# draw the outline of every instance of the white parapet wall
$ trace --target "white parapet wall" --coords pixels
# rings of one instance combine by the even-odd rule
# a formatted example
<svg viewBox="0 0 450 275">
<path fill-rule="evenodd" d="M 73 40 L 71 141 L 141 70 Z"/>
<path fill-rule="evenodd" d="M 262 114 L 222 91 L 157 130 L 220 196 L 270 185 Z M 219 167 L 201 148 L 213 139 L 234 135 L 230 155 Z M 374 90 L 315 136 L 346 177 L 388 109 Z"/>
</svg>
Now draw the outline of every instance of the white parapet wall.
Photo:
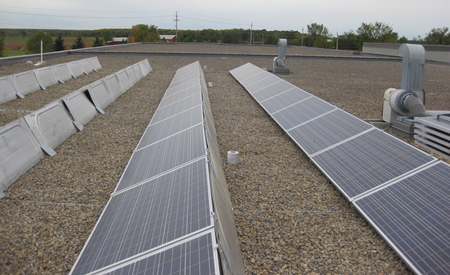
<svg viewBox="0 0 450 275">
<path fill-rule="evenodd" d="M 364 42 L 363 47 L 363 53 L 372 54 L 394 56 L 398 56 L 398 49 L 403 44 L 379 43 L 370 43 Z M 450 63 L 450 46 L 446 45 L 423 45 L 425 49 L 426 57 L 426 61 L 436 61 L 441 62 Z"/>
</svg>

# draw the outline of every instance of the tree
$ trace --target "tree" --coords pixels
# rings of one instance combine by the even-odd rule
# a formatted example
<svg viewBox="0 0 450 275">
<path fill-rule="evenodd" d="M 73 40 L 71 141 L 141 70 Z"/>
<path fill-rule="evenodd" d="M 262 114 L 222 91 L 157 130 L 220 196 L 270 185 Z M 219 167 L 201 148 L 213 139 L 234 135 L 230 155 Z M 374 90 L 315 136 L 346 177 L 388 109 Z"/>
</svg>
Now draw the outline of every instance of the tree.
<svg viewBox="0 0 450 275">
<path fill-rule="evenodd" d="M 4 55 L 4 45 L 5 47 L 4 39 L 6 38 L 2 37 L 0 39 L 0 57 L 3 57 Z"/>
<path fill-rule="evenodd" d="M 54 45 L 54 46 L 53 50 L 56 51 L 61 51 L 66 50 L 66 47 L 64 43 L 64 40 L 60 34 L 55 40 Z"/>
<path fill-rule="evenodd" d="M 149 42 L 158 41 L 159 39 L 159 33 L 157 29 L 157 26 L 152 25 L 150 26 L 143 24 L 132 26 L 133 32 L 130 36 L 129 40 L 131 43 L 136 42 Z"/>
<path fill-rule="evenodd" d="M 72 49 L 76 49 L 85 48 L 85 44 L 81 36 L 78 36 L 75 41 L 73 45 L 72 44 Z"/>
<path fill-rule="evenodd" d="M 41 39 L 43 42 L 43 52 L 49 52 L 53 50 L 53 45 L 54 47 L 53 41 L 50 35 L 43 32 L 44 31 L 40 31 L 34 34 L 35 35 L 30 36 L 26 43 L 26 45 L 28 52 L 33 53 L 40 53 L 41 49 L 40 50 L 40 45 Z"/>
<path fill-rule="evenodd" d="M 329 32 L 327 28 L 322 24 L 312 23 L 311 25 L 307 25 L 308 33 L 312 39 L 311 44 L 314 45 L 316 41 L 319 37 L 323 37 L 328 38 L 329 34 Z"/>
<path fill-rule="evenodd" d="M 28 33 L 24 30 L 22 30 L 21 33 L 22 37 L 25 38 L 27 34 Z"/>
<path fill-rule="evenodd" d="M 103 35 L 103 40 L 106 42 L 112 41 L 113 35 L 113 34 L 112 30 L 108 29 L 109 30 L 104 30 Z"/>
<path fill-rule="evenodd" d="M 396 39 L 399 35 L 397 33 L 393 32 L 393 28 L 388 24 L 376 21 L 375 24 L 371 23 L 365 23 L 363 22 L 361 26 L 356 31 L 360 38 L 364 42 L 393 42 L 388 40 Z"/>
<path fill-rule="evenodd" d="M 426 35 L 425 39 L 425 43 L 429 44 L 440 45 L 450 45 L 450 33 L 448 33 L 449 29 L 448 27 L 445 27 L 441 28 L 434 28 Z"/>
<path fill-rule="evenodd" d="M 96 47 L 103 46 L 103 41 L 101 38 L 100 40 L 98 36 L 96 36 L 96 38 L 94 42 L 93 43 L 92 47 Z"/>
</svg>

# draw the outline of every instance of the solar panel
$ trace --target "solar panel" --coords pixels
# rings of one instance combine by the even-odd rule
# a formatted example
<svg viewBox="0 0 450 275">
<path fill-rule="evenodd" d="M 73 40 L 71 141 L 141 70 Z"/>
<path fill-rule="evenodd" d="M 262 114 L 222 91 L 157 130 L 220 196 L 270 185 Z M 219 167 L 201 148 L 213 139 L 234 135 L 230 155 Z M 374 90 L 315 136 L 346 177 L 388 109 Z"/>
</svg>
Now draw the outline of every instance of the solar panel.
<svg viewBox="0 0 450 275">
<path fill-rule="evenodd" d="M 207 166 L 206 157 L 182 168 L 133 188 L 125 192 L 112 196 L 105 210 L 95 228 L 79 259 L 73 274 L 85 274 L 134 256 L 138 254 L 155 248 L 163 244 L 182 238 L 199 230 L 212 226 L 211 210 L 211 202 L 209 196 L 207 175 Z"/>
<path fill-rule="evenodd" d="M 165 96 L 170 96 L 185 90 L 193 86 L 195 86 L 199 84 L 199 79 L 197 78 L 198 79 L 193 79 L 180 83 L 177 85 L 172 86 L 166 91 Z"/>
<path fill-rule="evenodd" d="M 374 129 L 344 143 L 313 156 L 311 158 L 324 173 L 341 191 L 347 198 L 351 199 L 398 177 L 432 162 L 435 161 L 435 158 L 412 146 L 378 129 Z"/>
<path fill-rule="evenodd" d="M 160 104 L 157 109 L 159 109 L 163 108 L 171 104 L 184 99 L 187 97 L 197 94 L 201 92 L 200 86 L 201 85 L 197 84 L 193 86 L 191 86 L 177 93 L 167 96 L 166 96 L 162 99 Z"/>
<path fill-rule="evenodd" d="M 312 95 L 305 91 L 299 88 L 295 87 L 291 85 L 287 85 L 287 82 L 283 82 L 281 83 L 277 83 L 277 85 L 272 85 L 257 92 L 252 95 L 266 110 L 270 114 L 280 110 L 300 101 L 312 96 Z"/>
<path fill-rule="evenodd" d="M 215 252 L 212 232 L 207 232 L 206 234 L 178 245 L 169 248 L 161 252 L 154 253 L 135 262 L 131 263 L 105 274 L 114 275 L 123 275 L 128 274 L 132 275 L 153 274 L 163 274 L 167 275 L 184 274 L 219 274 L 219 270 L 216 270 L 215 261 Z"/>
<path fill-rule="evenodd" d="M 243 85 L 244 85 L 244 81 L 249 79 L 258 74 L 263 75 L 264 71 L 260 68 L 250 63 L 248 63 L 229 72 Z M 246 84 L 249 82 L 245 82 Z"/>
<path fill-rule="evenodd" d="M 430 166 L 380 190 L 354 201 L 356 207 L 361 213 L 384 238 L 399 254 L 416 274 L 450 274 L 450 268 L 450 165 L 438 161 L 435 165 Z"/>
<path fill-rule="evenodd" d="M 369 129 L 373 128 L 371 124 L 365 122 L 355 117 L 340 109 L 336 109 L 336 110 L 305 124 L 304 124 L 287 132 L 295 142 L 309 155 L 313 154 L 317 152 Z"/>
<path fill-rule="evenodd" d="M 336 107 L 317 97 L 312 97 L 290 106 L 275 113 L 271 114 L 274 119 L 281 127 L 287 131 L 294 127 L 310 120 L 336 108 Z"/>
<path fill-rule="evenodd" d="M 137 147 L 139 149 L 149 145 L 162 139 L 168 137 L 193 126 L 202 123 L 203 119 L 203 115 L 201 105 L 199 105 L 189 110 L 152 125 L 148 127 L 141 140 Z"/>
<path fill-rule="evenodd" d="M 198 125 L 147 147 L 143 147 L 134 152 L 129 163 L 120 180 L 118 185 L 117 190 L 123 189 L 150 178 L 200 157 L 206 155 L 203 129 L 202 125 Z"/>
<path fill-rule="evenodd" d="M 158 122 L 185 111 L 190 109 L 201 104 L 202 100 L 202 98 L 201 93 L 199 93 L 176 102 L 161 109 L 158 109 L 157 111 L 152 118 L 150 124 L 154 124 Z"/>
</svg>

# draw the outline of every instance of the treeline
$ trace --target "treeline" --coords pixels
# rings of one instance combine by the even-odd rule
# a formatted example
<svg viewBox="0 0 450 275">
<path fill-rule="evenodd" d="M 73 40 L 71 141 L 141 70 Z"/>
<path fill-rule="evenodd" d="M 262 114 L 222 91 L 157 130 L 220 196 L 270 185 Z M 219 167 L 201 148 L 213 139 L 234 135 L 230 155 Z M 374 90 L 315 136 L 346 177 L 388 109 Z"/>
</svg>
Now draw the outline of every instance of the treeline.
<svg viewBox="0 0 450 275">
<path fill-rule="evenodd" d="M 132 30 L 130 29 L 109 29 L 87 30 L 70 30 L 48 29 L 43 30 L 37 29 L 1 29 L 4 31 L 4 35 L 10 37 L 25 37 L 23 38 L 29 37 L 39 32 L 39 31 L 43 31 L 48 34 L 52 37 L 57 37 L 60 35 L 64 37 L 78 37 L 80 36 L 84 38 L 89 37 L 103 37 L 104 33 L 107 32 L 111 33 L 112 37 L 128 37 Z"/>
<path fill-rule="evenodd" d="M 277 30 L 271 31 L 266 30 L 234 29 L 214 30 L 216 29 L 190 30 L 178 30 L 178 42 L 199 42 L 222 43 L 250 44 L 277 44 L 279 38 L 286 38 L 289 45 L 292 45 L 333 49 L 337 47 L 344 50 L 362 50 L 363 42 L 390 43 L 413 43 L 443 45 L 450 45 L 450 33 L 448 27 L 434 28 L 423 38 L 420 37 L 409 40 L 404 36 L 400 37 L 398 33 L 394 31 L 391 25 L 378 21 L 374 23 L 362 23 L 360 27 L 355 31 L 351 30 L 338 35 L 331 34 L 326 26 L 322 24 L 314 23 L 307 25 L 306 32 L 302 33 L 294 30 L 286 31 L 281 31 Z M 113 37 L 128 37 L 128 42 L 164 42 L 159 39 L 159 35 L 168 35 L 177 33 L 174 29 L 159 29 L 154 25 L 138 24 L 129 29 L 72 30 L 43 30 L 46 34 L 52 37 L 59 37 L 57 36 L 70 37 L 102 37 L 104 42 L 111 41 Z M 30 37 L 36 34 L 40 30 L 32 29 L 3 29 L 1 31 L 3 36 L 16 36 Z M 100 46 L 103 41 L 99 41 Z"/>
</svg>

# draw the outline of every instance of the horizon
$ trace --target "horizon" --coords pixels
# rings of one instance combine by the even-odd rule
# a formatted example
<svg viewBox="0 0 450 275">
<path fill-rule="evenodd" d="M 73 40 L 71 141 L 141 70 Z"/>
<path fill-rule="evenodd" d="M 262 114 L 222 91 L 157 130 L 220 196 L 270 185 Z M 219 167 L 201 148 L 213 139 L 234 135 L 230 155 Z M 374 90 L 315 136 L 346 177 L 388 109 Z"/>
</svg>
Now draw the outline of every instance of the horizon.
<svg viewBox="0 0 450 275">
<path fill-rule="evenodd" d="M 262 5 L 257 2 L 240 2 L 233 0 L 222 3 L 195 1 L 187 3 L 175 0 L 174 1 L 158 3 L 158 10 L 153 9 L 154 3 L 144 3 L 134 0 L 127 1 L 127 3 L 101 0 L 96 2 L 76 1 L 69 0 L 61 3 L 45 0 L 37 3 L 26 0 L 17 0 L 13 6 L 1 5 L 1 11 L 0 28 L 17 29 L 56 29 L 52 26 L 58 26 L 61 30 L 129 29 L 134 25 L 141 24 L 154 25 L 161 29 L 174 29 L 177 22 L 179 30 L 226 29 L 241 29 L 299 31 L 307 34 L 307 26 L 313 23 L 322 24 L 329 30 L 330 35 L 342 34 L 351 30 L 355 31 L 364 23 L 370 23 L 381 22 L 389 25 L 400 37 L 404 36 L 409 40 L 420 37 L 424 37 L 434 28 L 440 28 L 448 26 L 447 9 L 442 8 L 449 5 L 443 0 L 433 0 L 426 2 L 415 2 L 407 6 L 404 2 L 383 0 L 375 2 L 364 2 L 349 0 L 337 3 L 333 1 L 325 0 L 313 3 L 303 3 L 290 0 L 284 0 Z M 178 22 L 174 21 L 178 13 Z"/>
</svg>

